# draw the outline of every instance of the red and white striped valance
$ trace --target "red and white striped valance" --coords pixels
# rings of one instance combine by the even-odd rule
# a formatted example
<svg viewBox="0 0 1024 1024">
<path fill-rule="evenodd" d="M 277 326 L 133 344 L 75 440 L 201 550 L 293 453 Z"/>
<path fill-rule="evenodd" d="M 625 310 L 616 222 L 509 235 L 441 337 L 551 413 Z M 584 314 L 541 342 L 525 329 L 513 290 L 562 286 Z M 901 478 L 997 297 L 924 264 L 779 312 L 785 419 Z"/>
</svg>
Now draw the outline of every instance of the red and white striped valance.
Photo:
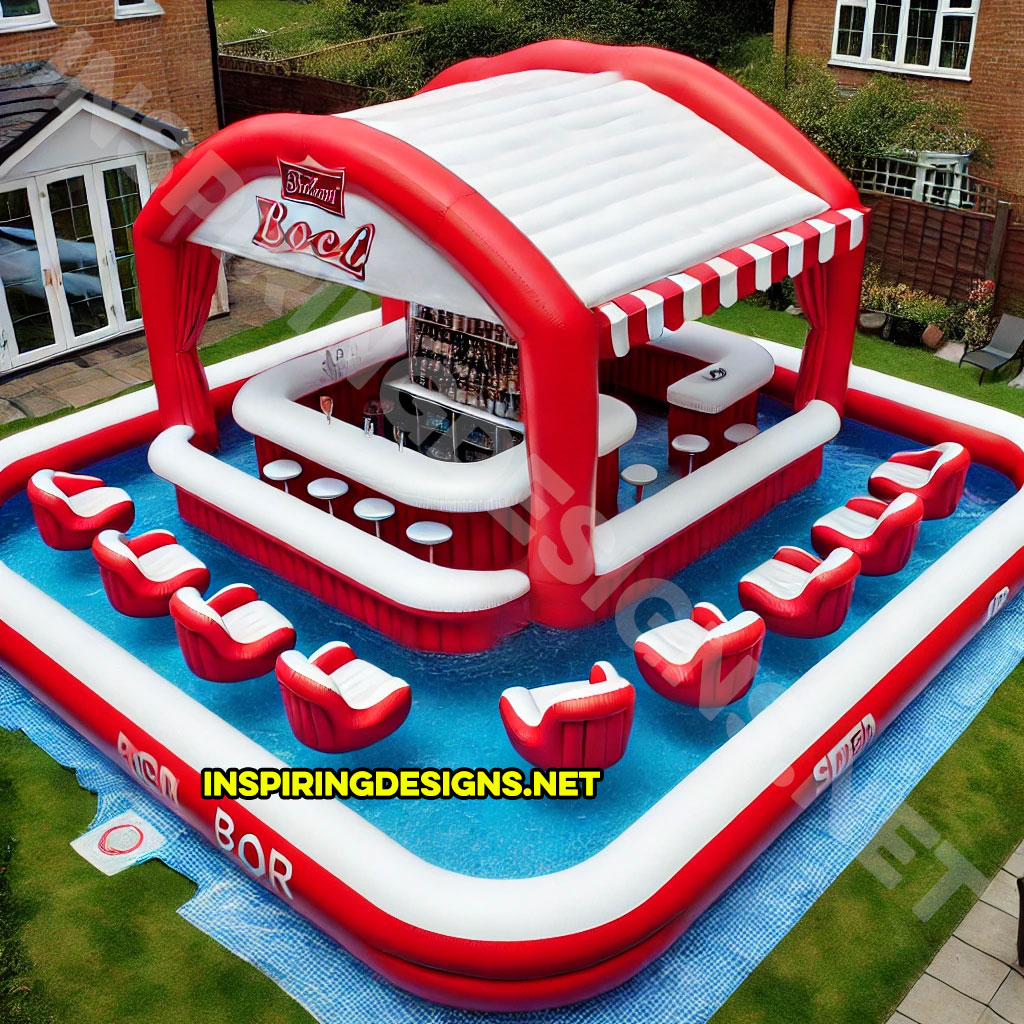
<svg viewBox="0 0 1024 1024">
<path fill-rule="evenodd" d="M 816 264 L 829 262 L 837 250 L 854 249 L 864 241 L 864 211 L 850 208 L 828 211 L 788 228 L 762 237 L 718 256 L 595 307 L 600 324 L 603 348 L 623 357 L 632 348 L 657 338 L 666 330 L 675 330 L 685 322 L 710 314 L 720 306 L 730 306 L 753 291 L 767 289 L 771 284 L 796 275 Z"/>
</svg>

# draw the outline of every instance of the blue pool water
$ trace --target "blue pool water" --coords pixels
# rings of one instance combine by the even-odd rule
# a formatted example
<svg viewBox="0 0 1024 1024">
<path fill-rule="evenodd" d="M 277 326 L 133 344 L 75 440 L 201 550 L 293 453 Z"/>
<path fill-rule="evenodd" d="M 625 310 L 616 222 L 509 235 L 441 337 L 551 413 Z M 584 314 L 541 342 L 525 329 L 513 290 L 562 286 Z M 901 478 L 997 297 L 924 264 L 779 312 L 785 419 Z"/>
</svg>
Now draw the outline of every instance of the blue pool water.
<svg viewBox="0 0 1024 1024">
<path fill-rule="evenodd" d="M 531 627 L 485 654 L 453 656 L 408 652 L 230 550 L 178 519 L 172 487 L 149 472 L 141 448 L 93 467 L 107 481 L 127 488 L 137 503 L 136 531 L 167 526 L 212 568 L 212 590 L 235 581 L 250 582 L 297 625 L 299 647 L 308 652 L 329 639 L 344 638 L 364 657 L 409 680 L 414 692 L 410 719 L 396 734 L 369 750 L 334 756 L 307 751 L 290 734 L 273 675 L 241 684 L 219 685 L 197 679 L 183 665 L 170 619 L 138 620 L 121 617 L 108 605 L 90 552 L 53 553 L 38 539 L 23 495 L 0 508 L 0 558 L 279 757 L 295 766 L 499 766 L 521 764 L 509 745 L 497 713 L 497 695 L 510 684 L 533 685 L 584 677 L 595 659 L 608 659 L 638 686 L 636 719 L 628 753 L 608 774 L 594 801 L 389 801 L 354 803 L 353 808 L 419 855 L 445 867 L 479 875 L 529 875 L 570 866 L 600 849 L 906 584 L 1013 493 L 1009 480 L 983 467 L 972 468 L 963 502 L 953 518 L 925 524 L 911 566 L 894 578 L 861 579 L 845 629 L 831 637 L 810 641 L 768 636 L 760 677 L 746 698 L 715 715 L 679 706 L 656 696 L 640 679 L 631 655 L 631 638 L 655 617 L 673 612 L 665 600 L 647 599 L 615 620 L 572 633 Z M 821 480 L 731 541 L 673 578 L 669 603 L 681 614 L 689 601 L 712 600 L 730 614 L 739 609 L 734 586 L 741 575 L 787 542 L 809 547 L 809 526 L 818 516 L 864 490 L 870 469 L 908 441 L 852 422 L 827 450 Z M 662 469 L 662 486 L 672 479 L 665 468 L 665 420 L 641 407 L 638 434 L 622 453 L 623 462 L 647 461 Z M 256 473 L 251 439 L 232 424 L 224 424 L 222 459 Z M 768 401 L 762 406 L 761 425 L 766 427 L 784 412 Z M 622 507 L 632 501 L 631 488 L 622 487 Z"/>
</svg>

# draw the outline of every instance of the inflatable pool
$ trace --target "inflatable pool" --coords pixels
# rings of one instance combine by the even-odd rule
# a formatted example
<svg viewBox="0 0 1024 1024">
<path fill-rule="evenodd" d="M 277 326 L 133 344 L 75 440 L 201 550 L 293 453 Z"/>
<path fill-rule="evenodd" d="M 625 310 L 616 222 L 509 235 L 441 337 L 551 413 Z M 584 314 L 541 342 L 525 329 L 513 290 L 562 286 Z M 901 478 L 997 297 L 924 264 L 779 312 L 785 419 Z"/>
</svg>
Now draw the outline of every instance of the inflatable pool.
<svg viewBox="0 0 1024 1024">
<path fill-rule="evenodd" d="M 195 150 L 154 194 L 135 227 L 140 284 L 155 387 L 0 441 L 0 660 L 13 675 L 246 871 L 391 981 L 429 999 L 470 1008 L 509 1010 L 566 1004 L 617 985 L 660 954 L 793 819 L 856 760 L 939 670 L 1022 588 L 1024 432 L 1015 416 L 849 366 L 867 216 L 850 184 L 799 133 L 733 83 L 677 54 L 557 42 L 454 67 L 412 99 L 335 118 L 276 115 L 231 126 Z M 607 769 L 592 800 L 321 800 L 202 798 L 199 774 L 208 767 L 488 768 L 522 764 Z M 383 293 L 383 308 L 203 371 L 195 349 L 216 275 L 215 247 Z M 801 352 L 692 321 L 791 274 L 812 329 Z"/>
</svg>

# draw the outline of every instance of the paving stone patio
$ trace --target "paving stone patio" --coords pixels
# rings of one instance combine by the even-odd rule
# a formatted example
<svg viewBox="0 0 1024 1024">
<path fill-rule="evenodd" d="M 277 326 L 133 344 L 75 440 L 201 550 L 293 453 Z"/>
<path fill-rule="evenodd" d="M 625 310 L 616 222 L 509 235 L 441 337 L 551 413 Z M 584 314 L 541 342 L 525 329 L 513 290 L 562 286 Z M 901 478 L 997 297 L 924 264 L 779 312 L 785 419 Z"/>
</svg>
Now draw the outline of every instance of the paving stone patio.
<svg viewBox="0 0 1024 1024">
<path fill-rule="evenodd" d="M 1024 843 L 1021 844 L 937 955 L 933 962 L 907 995 L 887 1024 L 1024 1024 L 1024 968 L 1017 964 L 1016 944 L 1019 908 L 1016 879 L 1024 874 Z"/>
<path fill-rule="evenodd" d="M 26 417 L 35 417 L 109 398 L 132 386 L 152 380 L 144 335 L 120 339 L 0 381 L 0 424 Z M 262 325 L 303 304 L 321 284 L 317 279 L 233 258 L 227 266 L 230 313 L 207 322 L 200 340 L 200 346 L 209 345 L 248 328 Z"/>
</svg>

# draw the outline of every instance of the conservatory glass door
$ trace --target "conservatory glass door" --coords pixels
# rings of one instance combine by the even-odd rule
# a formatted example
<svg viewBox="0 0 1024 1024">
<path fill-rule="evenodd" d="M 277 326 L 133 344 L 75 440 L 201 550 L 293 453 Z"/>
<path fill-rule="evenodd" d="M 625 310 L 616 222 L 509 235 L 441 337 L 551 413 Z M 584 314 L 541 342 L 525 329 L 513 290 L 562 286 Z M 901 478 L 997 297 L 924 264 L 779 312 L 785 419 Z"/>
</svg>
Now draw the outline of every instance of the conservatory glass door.
<svg viewBox="0 0 1024 1024">
<path fill-rule="evenodd" d="M 59 321 L 56 291 L 56 277 L 49 269 L 49 253 L 47 240 L 39 237 L 40 216 L 33 182 L 0 191 L 0 279 L 4 299 L 0 304 L 0 344 L 13 367 L 64 351 L 64 331 L 54 329 Z"/>
<path fill-rule="evenodd" d="M 103 225 L 98 216 L 93 170 L 90 166 L 70 175 L 63 171 L 40 178 L 44 228 L 48 231 L 57 279 L 57 291 L 61 301 L 62 321 L 68 336 L 69 347 L 87 344 L 115 333 L 117 328 L 113 291 L 106 261 L 106 248 L 102 238 L 97 239 L 97 227 Z"/>
</svg>

